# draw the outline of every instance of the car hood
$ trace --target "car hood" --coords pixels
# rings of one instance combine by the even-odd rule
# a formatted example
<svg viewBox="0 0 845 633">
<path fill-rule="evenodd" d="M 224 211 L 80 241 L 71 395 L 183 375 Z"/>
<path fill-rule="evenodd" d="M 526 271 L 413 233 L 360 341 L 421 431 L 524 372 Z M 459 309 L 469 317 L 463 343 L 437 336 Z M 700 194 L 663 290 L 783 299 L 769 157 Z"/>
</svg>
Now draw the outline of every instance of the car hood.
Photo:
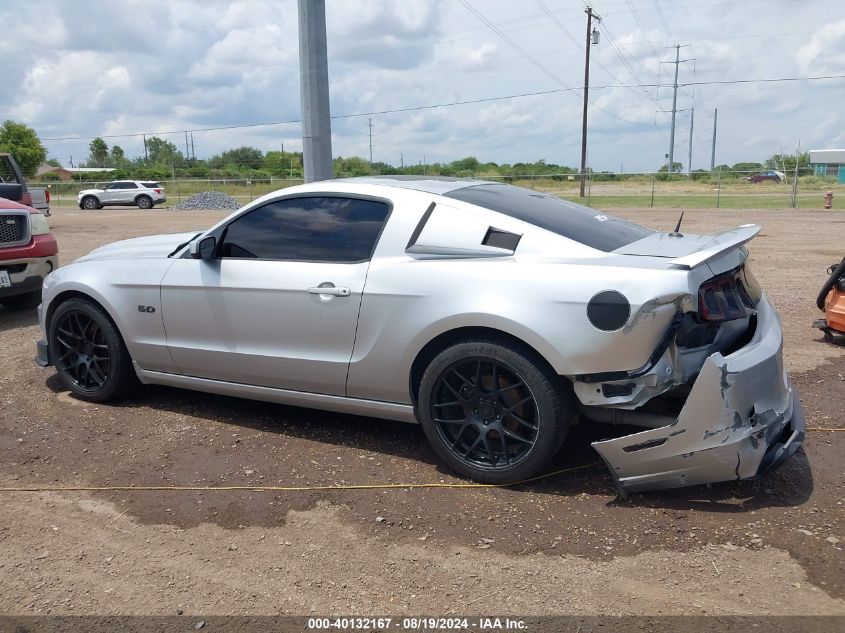
<svg viewBox="0 0 845 633">
<path fill-rule="evenodd" d="M 166 257 L 180 245 L 192 239 L 198 232 L 194 231 L 184 233 L 157 235 L 124 240 L 105 245 L 94 250 L 76 261 L 161 258 Z"/>
<path fill-rule="evenodd" d="M 81 190 L 78 194 L 78 196 L 81 196 L 87 194 L 101 193 L 105 190 L 95 188 L 91 189 Z"/>
</svg>

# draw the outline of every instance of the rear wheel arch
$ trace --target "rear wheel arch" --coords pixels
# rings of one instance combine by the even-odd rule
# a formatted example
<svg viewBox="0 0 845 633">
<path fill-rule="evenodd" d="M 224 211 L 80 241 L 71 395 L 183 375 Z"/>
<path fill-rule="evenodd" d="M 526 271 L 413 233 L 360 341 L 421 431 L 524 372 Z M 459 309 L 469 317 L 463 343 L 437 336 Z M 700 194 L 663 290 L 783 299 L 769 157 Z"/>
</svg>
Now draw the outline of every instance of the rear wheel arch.
<svg viewBox="0 0 845 633">
<path fill-rule="evenodd" d="M 412 401 L 416 406 L 419 394 L 419 389 L 423 374 L 433 359 L 443 351 L 459 343 L 470 341 L 490 341 L 496 343 L 505 343 L 517 348 L 525 355 L 546 368 L 550 373 L 558 376 L 562 388 L 571 389 L 571 383 L 565 378 L 557 374 L 550 361 L 533 346 L 517 336 L 497 328 L 477 326 L 471 326 L 452 329 L 438 335 L 428 342 L 417 354 L 411 366 L 409 378 L 409 388 Z"/>
<path fill-rule="evenodd" d="M 139 194 L 134 201 L 136 206 L 140 208 L 151 208 L 155 205 L 150 195 L 146 194 Z M 142 201 L 144 201 L 150 206 L 142 206 Z"/>
</svg>

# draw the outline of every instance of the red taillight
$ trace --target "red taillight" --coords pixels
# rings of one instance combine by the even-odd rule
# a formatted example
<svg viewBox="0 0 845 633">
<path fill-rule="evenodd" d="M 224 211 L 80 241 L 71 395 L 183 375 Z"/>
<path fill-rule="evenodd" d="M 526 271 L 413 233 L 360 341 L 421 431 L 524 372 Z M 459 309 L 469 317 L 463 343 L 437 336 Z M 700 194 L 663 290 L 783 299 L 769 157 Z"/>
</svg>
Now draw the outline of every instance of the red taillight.
<svg viewBox="0 0 845 633">
<path fill-rule="evenodd" d="M 754 304 L 743 284 L 742 279 L 737 270 L 732 272 L 712 279 L 701 285 L 699 289 L 699 316 L 702 320 L 716 322 L 733 320 L 746 317 L 754 308 Z"/>
<path fill-rule="evenodd" d="M 50 192 L 49 190 L 45 190 L 45 197 L 46 203 L 50 203 L 51 198 L 50 196 Z"/>
<path fill-rule="evenodd" d="M 156 188 L 154 191 L 159 194 L 160 194 L 162 190 L 160 188 Z"/>
</svg>

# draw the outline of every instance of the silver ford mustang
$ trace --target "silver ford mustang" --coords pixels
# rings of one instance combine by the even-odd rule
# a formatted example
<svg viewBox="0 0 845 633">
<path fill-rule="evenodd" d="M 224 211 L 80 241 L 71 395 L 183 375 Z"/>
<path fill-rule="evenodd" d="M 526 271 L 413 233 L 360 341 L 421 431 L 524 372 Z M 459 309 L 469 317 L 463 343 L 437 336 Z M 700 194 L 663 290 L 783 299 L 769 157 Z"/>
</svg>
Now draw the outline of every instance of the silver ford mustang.
<svg viewBox="0 0 845 633">
<path fill-rule="evenodd" d="M 131 239 L 102 247 L 47 276 L 38 317 L 44 338 L 36 344 L 39 365 L 54 365 L 63 383 L 78 397 L 98 402 L 120 398 L 139 381 L 287 404 L 420 423 L 436 453 L 454 470 L 476 480 L 503 484 L 530 477 L 549 465 L 575 422 L 619 424 L 621 431 L 593 444 L 610 469 L 622 493 L 755 477 L 785 461 L 804 440 L 804 412 L 782 364 L 782 335 L 778 316 L 748 270 L 746 244 L 760 229 L 752 224 L 714 235 L 660 233 L 540 192 L 490 182 L 439 178 L 383 177 L 326 181 L 281 190 L 258 199 L 204 232 Z"/>
</svg>

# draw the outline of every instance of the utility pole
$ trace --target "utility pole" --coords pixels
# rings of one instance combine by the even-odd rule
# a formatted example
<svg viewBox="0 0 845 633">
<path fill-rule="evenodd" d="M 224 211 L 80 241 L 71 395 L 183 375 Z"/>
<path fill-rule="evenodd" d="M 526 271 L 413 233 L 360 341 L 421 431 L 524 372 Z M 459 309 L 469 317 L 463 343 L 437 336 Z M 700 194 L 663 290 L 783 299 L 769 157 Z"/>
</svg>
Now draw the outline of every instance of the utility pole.
<svg viewBox="0 0 845 633">
<path fill-rule="evenodd" d="M 404 158 L 403 153 L 400 153 L 400 165 L 401 169 L 404 169 Z"/>
<path fill-rule="evenodd" d="M 332 178 L 332 162 L 331 133 L 327 54 L 325 0 L 298 0 L 298 13 L 302 115 L 303 159 L 304 182 L 312 182 Z"/>
<path fill-rule="evenodd" d="M 715 168 L 716 141 L 717 127 L 718 107 L 714 111 L 714 119 L 712 139 L 711 156 L 711 173 Z"/>
<path fill-rule="evenodd" d="M 188 136 L 188 131 L 185 131 L 185 137 L 186 149 L 185 158 L 188 159 L 190 158 L 190 154 Z"/>
<path fill-rule="evenodd" d="M 687 174 L 691 174 L 692 170 L 692 162 L 693 140 L 694 113 L 694 106 L 691 108 L 690 121 L 689 151 L 687 170 Z"/>
<path fill-rule="evenodd" d="M 192 130 L 190 134 L 191 155 L 192 158 L 195 159 L 194 140 Z"/>
<path fill-rule="evenodd" d="M 369 118 L 368 126 L 369 128 L 369 160 L 370 166 L 372 166 L 373 160 L 373 156 L 372 135 L 373 127 L 372 118 Z"/>
<path fill-rule="evenodd" d="M 142 134 L 143 138 L 144 149 L 145 155 L 145 163 L 148 162 L 148 155 L 146 139 L 145 134 Z"/>
<path fill-rule="evenodd" d="M 599 23 L 602 19 L 593 12 L 593 8 L 588 6 L 585 11 L 588 17 L 586 33 L 585 68 L 584 80 L 581 151 L 580 184 L 579 195 L 582 199 L 585 196 L 587 143 L 588 105 L 589 77 L 590 63 L 590 52 L 593 35 L 592 21 L 594 17 Z M 596 44 L 597 42 L 598 32 L 596 32 Z"/>
<path fill-rule="evenodd" d="M 678 111 L 677 107 L 678 79 L 680 63 L 685 62 L 694 61 L 694 58 L 681 60 L 679 57 L 680 52 L 680 48 L 688 46 L 677 44 L 671 48 L 675 48 L 676 52 L 676 59 L 672 62 L 667 62 L 675 65 L 673 88 L 673 97 L 671 115 L 671 120 L 670 141 L 667 161 L 667 173 L 672 173 L 674 170 L 674 149 L 675 139 L 676 117 Z"/>
<path fill-rule="evenodd" d="M 673 88 L 672 112 L 671 119 L 670 142 L 668 154 L 667 174 L 673 173 L 674 169 L 674 145 L 675 129 L 677 106 L 678 77 L 679 65 L 680 61 L 679 56 L 680 45 L 676 45 L 676 55 Z"/>
</svg>

